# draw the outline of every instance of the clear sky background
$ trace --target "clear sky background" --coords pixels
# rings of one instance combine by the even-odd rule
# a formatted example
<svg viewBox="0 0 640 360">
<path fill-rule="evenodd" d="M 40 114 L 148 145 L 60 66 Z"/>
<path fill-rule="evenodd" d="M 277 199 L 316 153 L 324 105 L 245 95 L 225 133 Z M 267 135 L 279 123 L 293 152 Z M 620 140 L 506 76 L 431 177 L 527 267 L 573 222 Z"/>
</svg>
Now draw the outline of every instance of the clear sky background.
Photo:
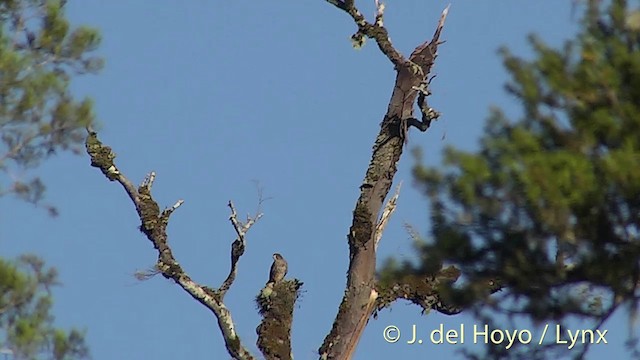
<svg viewBox="0 0 640 360">
<path fill-rule="evenodd" d="M 209 286 L 219 286 L 229 270 L 229 249 L 235 233 L 228 220 L 227 200 L 233 200 L 242 215 L 255 210 L 258 201 L 254 179 L 259 181 L 270 200 L 263 204 L 264 218 L 248 233 L 248 248 L 240 263 L 239 276 L 226 298 L 244 344 L 257 354 L 255 329 L 260 320 L 253 300 L 267 279 L 272 253 L 281 252 L 289 262 L 289 275 L 305 282 L 304 293 L 296 309 L 292 336 L 295 359 L 313 359 L 332 323 L 343 293 L 348 259 L 346 236 L 378 126 L 387 108 L 395 75 L 391 64 L 370 40 L 362 50 L 353 50 L 348 37 L 356 30 L 351 18 L 322 0 L 239 1 L 110 1 L 85 0 L 68 2 L 68 13 L 73 23 L 93 25 L 101 30 L 104 40 L 99 53 L 106 58 L 106 69 L 98 75 L 75 80 L 74 92 L 95 98 L 97 115 L 102 124 L 101 139 L 118 153 L 117 165 L 136 184 L 150 171 L 158 172 L 153 194 L 162 207 L 184 198 L 185 203 L 173 216 L 169 227 L 170 243 L 178 260 L 194 279 Z M 119 185 L 110 182 L 82 156 L 64 155 L 55 157 L 38 170 L 48 185 L 47 201 L 59 207 L 60 217 L 51 219 L 44 211 L 5 197 L 0 212 L 0 252 L 6 257 L 32 251 L 57 268 L 64 286 L 55 290 L 55 313 L 58 325 L 85 327 L 94 359 L 228 359 L 215 318 L 174 284 L 159 276 L 141 283 L 132 275 L 155 264 L 156 251 L 137 229 L 139 223 L 133 205 Z M 443 145 L 474 149 L 491 105 L 499 105 L 509 114 L 518 114 L 518 103 L 502 91 L 507 75 L 495 50 L 503 44 L 524 57 L 531 54 L 525 36 L 533 31 L 554 46 L 575 33 L 577 17 L 571 18 L 571 1 L 453 1 L 436 64 L 430 104 L 444 114 L 426 133 L 410 132 L 409 147 L 422 147 L 428 164 L 438 164 Z M 399 302 L 368 324 L 355 358 L 450 359 L 460 346 L 389 344 L 382 341 L 382 329 L 392 324 L 408 331 L 411 323 L 428 332 L 443 322 L 447 327 L 474 326 L 471 316 L 422 315 L 417 307 Z M 425 234 L 428 229 L 428 203 L 412 186 L 410 170 L 414 162 L 407 151 L 395 180 L 404 182 L 398 208 L 382 240 L 378 257 L 412 258 L 410 240 L 402 225 L 409 222 Z M 449 1 L 388 0 L 385 20 L 395 46 L 406 54 L 433 34 L 439 16 Z M 590 358 L 629 358 L 621 346 L 628 334 L 627 314 L 619 314 L 606 324 L 608 345 L 594 345 Z M 373 1 L 356 1 L 370 20 L 373 15 Z M 467 344 L 468 348 L 482 350 L 479 345 Z"/>
</svg>

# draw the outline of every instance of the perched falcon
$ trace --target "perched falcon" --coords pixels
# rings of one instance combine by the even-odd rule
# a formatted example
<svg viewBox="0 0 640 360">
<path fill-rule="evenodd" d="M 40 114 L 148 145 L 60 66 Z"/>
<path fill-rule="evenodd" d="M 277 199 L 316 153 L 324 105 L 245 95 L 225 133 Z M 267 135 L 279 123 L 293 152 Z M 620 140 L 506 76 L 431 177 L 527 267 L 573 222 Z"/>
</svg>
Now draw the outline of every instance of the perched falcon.
<svg viewBox="0 0 640 360">
<path fill-rule="evenodd" d="M 271 266 L 270 271 L 269 279 L 266 285 L 274 285 L 278 282 L 282 281 L 287 273 L 288 265 L 285 259 L 278 252 L 272 255 L 274 260 Z"/>
</svg>

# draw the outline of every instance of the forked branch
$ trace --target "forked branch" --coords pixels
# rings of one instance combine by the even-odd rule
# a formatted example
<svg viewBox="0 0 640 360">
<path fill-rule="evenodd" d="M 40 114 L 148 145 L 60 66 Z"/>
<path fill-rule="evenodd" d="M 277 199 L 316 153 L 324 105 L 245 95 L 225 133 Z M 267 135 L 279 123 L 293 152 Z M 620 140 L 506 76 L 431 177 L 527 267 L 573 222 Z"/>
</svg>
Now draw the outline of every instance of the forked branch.
<svg viewBox="0 0 640 360">
<path fill-rule="evenodd" d="M 158 252 L 158 259 L 155 267 L 165 278 L 173 280 L 177 284 L 193 298 L 214 313 L 223 336 L 227 350 L 234 359 L 243 360 L 255 359 L 251 354 L 242 344 L 235 329 L 235 325 L 230 312 L 222 300 L 222 295 L 219 291 L 193 281 L 183 269 L 173 255 L 168 243 L 168 238 L 166 230 L 171 215 L 184 201 L 178 200 L 174 205 L 162 211 L 151 195 L 151 191 L 155 177 L 155 173 L 151 172 L 137 189 L 126 176 L 119 171 L 114 162 L 116 156 L 110 148 L 102 143 L 98 138 L 96 132 L 89 129 L 85 144 L 87 152 L 91 159 L 91 165 L 100 169 L 109 180 L 119 182 L 134 204 L 141 222 L 140 230 L 153 245 Z M 242 233 L 242 239 L 248 228 L 247 223 L 239 228 Z M 232 215 L 236 210 L 232 208 Z M 235 274 L 235 268 L 231 272 Z M 229 285 L 233 280 L 229 280 Z"/>
<path fill-rule="evenodd" d="M 240 258 L 244 253 L 246 245 L 245 235 L 248 231 L 263 215 L 260 208 L 263 201 L 261 193 L 260 195 L 258 212 L 252 217 L 248 216 L 246 222 L 241 222 L 238 218 L 236 209 L 232 201 L 228 201 L 228 207 L 230 208 L 231 212 L 229 219 L 237 235 L 237 237 L 232 244 L 231 255 L 231 266 L 229 274 L 219 289 L 220 298 L 222 299 L 233 283 L 237 274 L 237 264 Z"/>
</svg>

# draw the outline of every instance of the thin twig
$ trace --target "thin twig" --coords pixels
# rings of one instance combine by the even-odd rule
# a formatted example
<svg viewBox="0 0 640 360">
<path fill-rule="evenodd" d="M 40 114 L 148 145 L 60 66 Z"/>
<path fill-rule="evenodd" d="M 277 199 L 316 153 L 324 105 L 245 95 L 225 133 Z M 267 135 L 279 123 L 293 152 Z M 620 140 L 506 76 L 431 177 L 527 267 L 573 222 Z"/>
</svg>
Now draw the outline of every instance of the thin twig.
<svg viewBox="0 0 640 360">
<path fill-rule="evenodd" d="M 229 219 L 237 235 L 236 238 L 232 244 L 231 253 L 231 267 L 228 275 L 219 289 L 220 298 L 222 299 L 233 283 L 237 275 L 237 264 L 240 258 L 244 253 L 246 246 L 246 241 L 245 236 L 248 231 L 263 215 L 261 211 L 261 205 L 263 201 L 261 189 L 259 189 L 259 203 L 257 212 L 253 217 L 248 215 L 246 223 L 239 222 L 236 208 L 232 201 L 228 201 L 228 207 L 230 208 L 231 212 Z"/>
</svg>

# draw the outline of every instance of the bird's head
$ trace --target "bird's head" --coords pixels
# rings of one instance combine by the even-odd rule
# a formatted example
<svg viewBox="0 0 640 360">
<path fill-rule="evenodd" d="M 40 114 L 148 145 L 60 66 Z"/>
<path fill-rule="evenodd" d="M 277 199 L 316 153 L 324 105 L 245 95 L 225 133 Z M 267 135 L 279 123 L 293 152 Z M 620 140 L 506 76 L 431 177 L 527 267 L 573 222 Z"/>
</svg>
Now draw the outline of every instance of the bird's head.
<svg viewBox="0 0 640 360">
<path fill-rule="evenodd" d="M 273 257 L 274 260 L 279 260 L 283 258 L 282 255 L 281 255 L 278 253 L 274 253 L 272 257 Z"/>
</svg>

